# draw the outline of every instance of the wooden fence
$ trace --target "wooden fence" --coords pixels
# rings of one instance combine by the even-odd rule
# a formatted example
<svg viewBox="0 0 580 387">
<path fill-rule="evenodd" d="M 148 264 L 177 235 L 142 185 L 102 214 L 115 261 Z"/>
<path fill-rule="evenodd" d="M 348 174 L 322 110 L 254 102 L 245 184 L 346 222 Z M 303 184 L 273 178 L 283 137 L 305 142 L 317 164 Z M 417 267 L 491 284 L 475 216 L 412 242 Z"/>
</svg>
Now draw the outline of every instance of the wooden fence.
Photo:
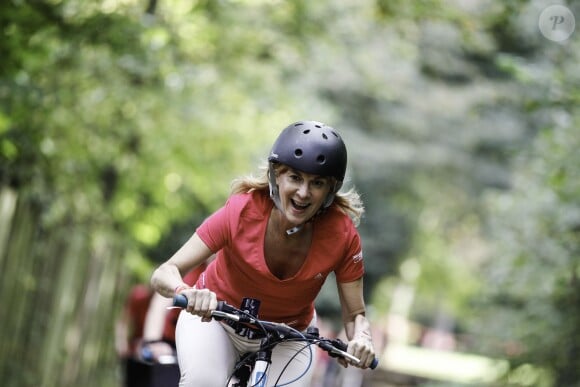
<svg viewBox="0 0 580 387">
<path fill-rule="evenodd" d="M 117 236 L 109 223 L 94 221 L 77 221 L 72 213 L 57 224 L 44 225 L 43 205 L 28 198 L 26 194 L 6 187 L 0 187 L 0 379 L 5 387 L 36 386 L 50 387 L 59 386 L 119 386 L 120 371 L 114 348 L 114 326 L 128 286 L 123 267 L 123 238 Z"/>
</svg>

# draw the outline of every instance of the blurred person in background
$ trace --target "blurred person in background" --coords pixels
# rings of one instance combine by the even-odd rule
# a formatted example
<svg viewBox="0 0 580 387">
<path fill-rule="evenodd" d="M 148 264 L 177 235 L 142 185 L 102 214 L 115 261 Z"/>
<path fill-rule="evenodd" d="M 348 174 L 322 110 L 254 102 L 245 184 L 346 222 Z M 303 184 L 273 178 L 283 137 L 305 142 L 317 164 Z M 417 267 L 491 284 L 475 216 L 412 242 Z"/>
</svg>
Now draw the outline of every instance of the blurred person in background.
<svg viewBox="0 0 580 387">
<path fill-rule="evenodd" d="M 116 326 L 116 349 L 123 366 L 123 387 L 169 387 L 178 385 L 179 375 L 179 369 L 175 360 L 175 331 L 179 310 L 175 309 L 167 309 L 171 304 L 171 300 L 163 297 L 153 291 L 147 284 L 137 284 L 131 290 L 126 301 L 121 317 Z M 203 264 L 188 273 L 184 278 L 184 282 L 193 285 L 207 265 Z"/>
</svg>

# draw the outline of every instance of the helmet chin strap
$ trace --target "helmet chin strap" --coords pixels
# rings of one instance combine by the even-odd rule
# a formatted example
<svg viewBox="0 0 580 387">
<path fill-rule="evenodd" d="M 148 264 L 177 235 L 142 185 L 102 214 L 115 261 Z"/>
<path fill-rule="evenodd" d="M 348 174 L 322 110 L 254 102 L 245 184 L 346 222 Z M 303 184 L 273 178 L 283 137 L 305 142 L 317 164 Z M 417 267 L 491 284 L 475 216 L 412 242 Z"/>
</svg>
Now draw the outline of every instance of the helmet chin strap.
<svg viewBox="0 0 580 387">
<path fill-rule="evenodd" d="M 275 172 L 271 163 L 268 169 L 269 190 L 270 196 L 274 203 L 277 208 L 282 212 L 283 212 L 278 186 L 276 182 Z M 317 213 L 313 218 L 320 213 L 330 206 L 334 200 L 336 192 L 338 192 L 342 185 L 343 182 L 337 181 L 333 189 L 327 196 L 322 206 Z M 304 224 L 301 224 L 286 230 L 286 235 L 292 235 L 298 232 L 303 228 Z M 305 222 L 306 223 L 313 219 L 312 218 Z"/>
<path fill-rule="evenodd" d="M 334 200 L 336 194 L 340 189 L 341 188 L 343 183 L 337 180 L 333 188 L 326 197 L 322 207 L 319 211 L 322 211 L 330 206 Z"/>
</svg>

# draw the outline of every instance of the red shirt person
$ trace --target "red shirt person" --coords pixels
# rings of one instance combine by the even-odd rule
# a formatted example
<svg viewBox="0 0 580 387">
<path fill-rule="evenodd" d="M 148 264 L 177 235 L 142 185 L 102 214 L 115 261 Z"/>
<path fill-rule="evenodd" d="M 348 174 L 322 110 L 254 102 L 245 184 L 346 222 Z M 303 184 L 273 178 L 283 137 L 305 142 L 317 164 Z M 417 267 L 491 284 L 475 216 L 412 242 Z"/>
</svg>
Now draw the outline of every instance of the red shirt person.
<svg viewBox="0 0 580 387">
<path fill-rule="evenodd" d="M 316 323 L 314 300 L 328 275 L 334 271 L 348 344 L 347 352 L 361 360 L 355 366 L 368 368 L 375 358 L 363 295 L 363 257 L 360 238 L 355 226 L 364 211 L 360 197 L 354 189 L 340 193 L 346 172 L 347 154 L 345 144 L 336 130 L 320 122 L 300 121 L 286 127 L 275 142 L 269 155 L 267 173 L 257 178 L 250 176 L 235 180 L 230 198 L 226 204 L 207 219 L 175 254 L 154 271 L 151 282 L 156 291 L 166 297 L 182 294 L 188 299 L 187 311 L 180 314 L 176 331 L 177 352 L 181 373 L 180 386 L 224 386 L 237 358 L 260 343 L 244 337 L 240 338 L 227 326 L 211 319 L 211 312 L 216 309 L 218 299 L 239 306 L 243 297 L 257 298 L 261 301 L 260 318 L 287 323 L 300 330 Z M 288 341 L 277 345 L 273 350 L 269 373 L 274 380 L 295 386 L 309 386 L 312 373 L 311 359 L 301 343 Z M 183 283 L 182 275 L 207 260 L 213 253 L 217 256 L 193 287 Z"/>
<path fill-rule="evenodd" d="M 335 273 L 339 282 L 350 282 L 361 278 L 364 272 L 360 238 L 351 220 L 336 208 L 331 208 L 317 223 L 308 254 L 300 269 L 292 277 L 280 279 L 273 274 L 268 266 L 263 250 L 254 246 L 264 246 L 268 215 L 275 205 L 265 191 L 254 191 L 250 193 L 233 195 L 224 206 L 205 221 L 197 230 L 197 234 L 210 250 L 217 252 L 216 258 L 199 278 L 196 285 L 198 289 L 214 289 L 218 298 L 238 307 L 243 296 L 261 300 L 260 318 L 289 325 L 303 331 L 314 317 L 314 301 L 327 277 L 331 272 Z"/>
</svg>

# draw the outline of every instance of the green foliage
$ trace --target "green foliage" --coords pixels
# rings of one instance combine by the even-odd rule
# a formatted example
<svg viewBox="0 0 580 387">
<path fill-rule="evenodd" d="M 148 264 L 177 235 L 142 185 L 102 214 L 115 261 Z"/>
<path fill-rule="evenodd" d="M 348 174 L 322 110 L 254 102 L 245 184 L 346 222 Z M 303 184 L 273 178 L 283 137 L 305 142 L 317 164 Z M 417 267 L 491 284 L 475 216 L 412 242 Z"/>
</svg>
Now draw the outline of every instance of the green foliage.
<svg viewBox="0 0 580 387">
<path fill-rule="evenodd" d="M 227 183 L 235 171 L 251 168 L 251 162 L 243 161 L 254 147 L 262 152 L 269 136 L 257 136 L 266 126 L 263 121 L 264 113 L 278 114 L 271 106 L 258 111 L 250 93 L 243 95 L 244 86 L 237 83 L 224 68 L 231 61 L 219 59 L 220 55 L 246 57 L 248 69 L 253 66 L 254 52 L 241 52 L 219 46 L 219 54 L 208 56 L 201 47 L 196 52 L 181 52 L 180 46 L 194 47 L 208 39 L 202 34 L 187 35 L 187 26 L 194 27 L 197 20 L 205 17 L 193 15 L 193 20 L 185 14 L 177 32 L 168 29 L 162 18 L 142 23 L 132 17 L 131 8 L 115 14 L 96 7 L 77 8 L 78 4 L 72 2 L 53 7 L 38 2 L 28 11 L 45 18 L 30 35 L 44 35 L 43 44 L 52 48 L 33 63 L 42 63 L 42 67 L 22 62 L 23 71 L 14 78 L 6 77 L 5 92 L 9 104 L 4 105 L 2 147 L 2 179 L 16 188 L 35 180 L 38 197 L 44 198 L 56 193 L 45 218 L 49 225 L 58 223 L 62 216 L 73 209 L 77 219 L 95 216 L 95 204 L 103 208 L 100 217 L 106 215 L 122 230 L 133 234 L 137 242 L 149 246 L 156 243 L 172 221 L 193 211 L 191 197 L 196 197 L 197 206 L 216 206 L 227 194 Z M 235 37 L 228 35 L 214 38 L 211 44 L 226 42 L 242 47 L 246 36 Z M 268 87 L 262 81 L 253 83 L 253 94 Z M 207 34 L 211 35 L 212 26 L 206 20 Z M 84 182 L 82 193 L 77 190 L 79 180 Z M 11 10 L 20 14 L 22 9 Z"/>
<path fill-rule="evenodd" d="M 420 52 L 424 74 L 436 80 L 444 79 L 455 85 L 456 93 L 465 85 L 473 92 L 444 113 L 448 116 L 464 102 L 477 95 L 477 78 L 496 84 L 494 89 L 510 91 L 473 104 L 455 125 L 464 131 L 453 133 L 453 128 L 434 124 L 441 116 L 434 115 L 429 123 L 436 129 L 420 139 L 428 138 L 435 143 L 444 139 L 451 145 L 437 163 L 421 164 L 428 153 L 416 155 L 419 173 L 413 168 L 405 186 L 412 195 L 409 216 L 413 220 L 413 240 L 401 270 L 410 262 L 420 270 L 414 280 L 385 278 L 377 289 L 374 301 L 383 310 L 391 310 L 394 300 L 387 298 L 400 283 L 414 286 L 411 318 L 432 325 L 439 311 L 452 316 L 461 331 L 471 333 L 464 344 L 468 350 L 509 358 L 513 367 L 504 382 L 508 384 L 543 385 L 577 385 L 578 321 L 578 267 L 575 259 L 578 253 L 578 166 L 577 103 L 578 77 L 571 67 L 578 61 L 576 44 L 573 40 L 561 46 L 539 38 L 535 25 L 540 8 L 524 2 L 491 2 L 488 12 L 478 21 L 464 17 L 457 19 L 461 34 L 454 33 L 450 26 L 426 23 L 424 28 L 433 36 L 425 38 L 432 43 Z M 535 377 L 521 378 L 531 364 L 542 367 Z M 529 152 L 528 143 L 537 131 L 542 133 Z M 406 98 L 405 103 L 416 106 L 415 115 L 424 105 Z M 464 159 L 458 149 L 469 149 L 470 158 Z M 437 51 L 446 53 L 443 59 Z M 480 129 L 471 132 L 472 125 Z"/>
<path fill-rule="evenodd" d="M 391 21 L 399 19 L 403 19 L 408 20 L 440 17 L 445 13 L 449 13 L 449 9 L 443 6 L 440 0 L 421 0 L 410 3 L 402 0 L 397 1 L 379 0 L 376 3 L 377 14 L 383 18 Z"/>
<path fill-rule="evenodd" d="M 536 385 L 577 385 L 579 379 L 577 357 L 580 347 L 579 337 L 580 311 L 578 280 L 579 270 L 577 258 L 580 246 L 580 209 L 578 205 L 580 160 L 577 150 L 580 144 L 577 129 L 579 118 L 577 89 L 580 82 L 571 67 L 578 59 L 576 43 L 571 42 L 562 46 L 552 45 L 543 51 L 544 58 L 550 58 L 550 76 L 539 76 L 534 72 L 529 59 L 510 57 L 501 59 L 510 73 L 528 87 L 530 91 L 522 102 L 523 109 L 536 118 L 536 125 L 542 125 L 542 131 L 531 148 L 517 152 L 512 180 L 513 188 L 508 192 L 488 192 L 485 196 L 488 239 L 491 243 L 488 261 L 481 273 L 485 291 L 474 300 L 475 311 L 474 330 L 480 338 L 475 345 L 480 349 L 496 356 L 507 356 L 511 360 L 514 372 L 507 375 L 507 381 L 528 363 L 540 366 L 554 379 Z"/>
<path fill-rule="evenodd" d="M 484 310 L 486 318 L 481 320 L 479 330 L 493 337 L 491 349 L 501 349 L 514 358 L 515 365 L 525 362 L 541 365 L 554 372 L 557 385 L 574 385 L 578 380 L 576 357 L 580 347 L 578 327 L 580 326 L 579 271 L 577 257 L 580 246 L 580 237 L 578 233 L 580 222 L 580 208 L 577 200 L 580 189 L 578 183 L 580 159 L 577 150 L 579 144 L 575 126 L 572 124 L 546 131 L 538 140 L 532 152 L 521 157 L 514 189 L 510 193 L 490 196 L 491 217 L 489 227 L 496 245 L 485 273 L 485 280 L 487 287 Z M 511 344 L 511 352 L 504 346 L 498 347 L 501 342 Z"/>
</svg>

